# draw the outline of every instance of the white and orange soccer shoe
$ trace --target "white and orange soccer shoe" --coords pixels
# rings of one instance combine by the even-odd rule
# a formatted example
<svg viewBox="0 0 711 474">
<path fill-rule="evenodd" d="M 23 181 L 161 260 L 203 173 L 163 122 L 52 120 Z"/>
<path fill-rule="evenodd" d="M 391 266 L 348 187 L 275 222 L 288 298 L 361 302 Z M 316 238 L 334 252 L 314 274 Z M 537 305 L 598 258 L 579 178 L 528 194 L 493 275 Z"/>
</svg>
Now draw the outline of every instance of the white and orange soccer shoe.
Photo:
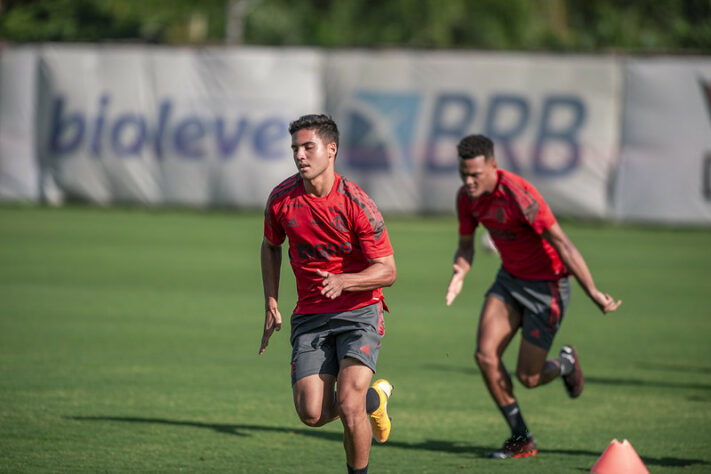
<svg viewBox="0 0 711 474">
<path fill-rule="evenodd" d="M 391 420 L 388 415 L 387 410 L 387 403 L 394 387 L 385 379 L 380 379 L 375 381 L 372 387 L 379 395 L 380 403 L 379 407 L 374 412 L 369 415 L 375 439 L 380 443 L 386 442 L 389 436 L 391 429 Z"/>
</svg>

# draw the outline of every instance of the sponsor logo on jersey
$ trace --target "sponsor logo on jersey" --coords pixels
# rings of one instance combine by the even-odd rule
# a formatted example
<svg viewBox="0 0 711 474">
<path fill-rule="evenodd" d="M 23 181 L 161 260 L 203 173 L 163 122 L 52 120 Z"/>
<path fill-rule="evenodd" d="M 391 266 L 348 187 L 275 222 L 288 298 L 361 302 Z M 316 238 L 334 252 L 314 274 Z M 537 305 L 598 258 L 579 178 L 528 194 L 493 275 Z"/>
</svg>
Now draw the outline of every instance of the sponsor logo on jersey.
<svg viewBox="0 0 711 474">
<path fill-rule="evenodd" d="M 517 235 L 514 230 L 504 228 L 488 227 L 487 228 L 490 234 L 493 239 L 498 240 L 511 241 L 516 240 Z"/>
<path fill-rule="evenodd" d="M 296 248 L 297 256 L 302 259 L 309 260 L 331 260 L 332 258 L 341 257 L 351 254 L 353 250 L 351 242 L 343 242 L 339 245 L 332 243 L 321 243 L 313 245 L 309 243 L 297 243 Z"/>
</svg>

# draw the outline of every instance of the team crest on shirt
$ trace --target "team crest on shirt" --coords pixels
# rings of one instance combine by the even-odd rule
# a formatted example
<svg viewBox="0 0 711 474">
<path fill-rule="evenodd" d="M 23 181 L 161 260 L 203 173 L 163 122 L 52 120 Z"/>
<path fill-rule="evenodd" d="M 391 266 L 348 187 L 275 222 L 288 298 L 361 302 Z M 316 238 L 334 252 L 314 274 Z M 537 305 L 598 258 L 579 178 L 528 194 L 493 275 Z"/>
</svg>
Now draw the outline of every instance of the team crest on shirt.
<svg viewBox="0 0 711 474">
<path fill-rule="evenodd" d="M 345 221 L 344 217 L 340 214 L 336 214 L 332 220 L 331 223 L 333 227 L 339 231 L 339 232 L 344 233 L 348 232 L 348 228 Z"/>
<path fill-rule="evenodd" d="M 497 206 L 496 207 L 492 206 L 486 210 L 483 217 L 493 220 L 500 224 L 505 224 L 508 220 L 508 214 L 505 208 Z M 474 217 L 479 218 L 476 212 Z"/>
<path fill-rule="evenodd" d="M 497 207 L 494 213 L 494 216 L 497 222 L 503 224 L 506 220 L 507 215 L 506 214 L 505 210 L 503 208 L 499 207 L 498 209 Z"/>
</svg>

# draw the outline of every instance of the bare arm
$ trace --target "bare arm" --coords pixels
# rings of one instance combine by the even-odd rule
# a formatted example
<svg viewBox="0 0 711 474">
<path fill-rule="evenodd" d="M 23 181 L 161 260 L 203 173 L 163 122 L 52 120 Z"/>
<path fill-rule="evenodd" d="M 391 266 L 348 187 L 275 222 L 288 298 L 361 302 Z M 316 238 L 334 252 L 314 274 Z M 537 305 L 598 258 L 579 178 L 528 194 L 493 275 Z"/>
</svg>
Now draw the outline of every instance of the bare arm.
<svg viewBox="0 0 711 474">
<path fill-rule="evenodd" d="M 346 273 L 336 274 L 320 270 L 316 271 L 323 279 L 323 287 L 321 294 L 331 299 L 334 299 L 341 295 L 343 291 L 364 291 L 391 286 L 396 280 L 397 273 L 394 256 L 390 256 L 372 259 L 369 259 L 369 266 L 360 272 L 354 273 Z"/>
<path fill-rule="evenodd" d="M 265 318 L 264 327 L 259 354 L 264 352 L 271 336 L 274 331 L 279 331 L 282 323 L 282 319 L 278 309 L 278 293 L 282 255 L 281 246 L 274 245 L 264 237 L 261 247 L 261 266 L 265 303 Z"/>
<path fill-rule="evenodd" d="M 586 293 L 600 309 L 604 313 L 615 311 L 621 304 L 620 300 L 616 301 L 608 294 L 602 292 L 596 288 L 592 276 L 584 259 L 572 242 L 563 231 L 557 223 L 542 234 L 543 238 L 551 244 L 556 250 L 560 256 L 563 262 L 573 275 Z"/>
<path fill-rule="evenodd" d="M 446 297 L 446 305 L 450 306 L 463 287 L 463 279 L 470 269 L 473 262 L 474 254 L 474 234 L 468 235 L 460 235 L 457 249 L 455 252 L 453 266 L 453 274 L 448 287 Z"/>
</svg>

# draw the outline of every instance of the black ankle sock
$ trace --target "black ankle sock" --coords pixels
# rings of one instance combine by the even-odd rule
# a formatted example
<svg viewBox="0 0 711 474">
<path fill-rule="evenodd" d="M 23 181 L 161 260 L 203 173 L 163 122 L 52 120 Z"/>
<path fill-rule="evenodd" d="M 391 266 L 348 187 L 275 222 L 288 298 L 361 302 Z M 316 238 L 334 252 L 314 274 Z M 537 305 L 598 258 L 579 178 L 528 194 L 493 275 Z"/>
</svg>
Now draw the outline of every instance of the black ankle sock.
<svg viewBox="0 0 711 474">
<path fill-rule="evenodd" d="M 363 468 L 359 469 L 355 469 L 351 467 L 351 466 L 347 464 L 348 474 L 367 474 L 368 470 L 368 465 L 367 465 Z"/>
<path fill-rule="evenodd" d="M 377 391 L 374 388 L 370 387 L 367 392 L 366 397 L 366 411 L 369 415 L 379 408 L 380 404 L 380 398 Z"/>
<path fill-rule="evenodd" d="M 517 437 L 526 437 L 528 434 L 528 429 L 523 419 L 519 408 L 515 400 L 512 404 L 499 407 L 511 430 L 512 436 Z"/>
</svg>

